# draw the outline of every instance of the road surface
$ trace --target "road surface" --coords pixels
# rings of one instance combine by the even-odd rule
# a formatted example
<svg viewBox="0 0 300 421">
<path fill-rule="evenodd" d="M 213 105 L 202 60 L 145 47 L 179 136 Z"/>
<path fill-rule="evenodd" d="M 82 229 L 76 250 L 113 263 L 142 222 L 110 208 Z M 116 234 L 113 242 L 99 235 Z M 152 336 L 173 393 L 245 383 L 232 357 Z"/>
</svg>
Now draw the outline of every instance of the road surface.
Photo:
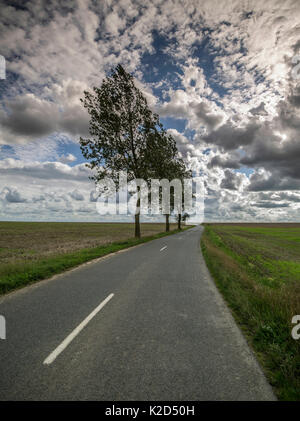
<svg viewBox="0 0 300 421">
<path fill-rule="evenodd" d="M 259 366 L 214 284 L 205 265 L 199 245 L 201 233 L 203 228 L 199 226 L 175 235 L 168 236 L 106 257 L 0 298 L 0 312 L 6 319 L 6 340 L 0 340 L 0 400 L 275 400 L 274 395 Z"/>
</svg>

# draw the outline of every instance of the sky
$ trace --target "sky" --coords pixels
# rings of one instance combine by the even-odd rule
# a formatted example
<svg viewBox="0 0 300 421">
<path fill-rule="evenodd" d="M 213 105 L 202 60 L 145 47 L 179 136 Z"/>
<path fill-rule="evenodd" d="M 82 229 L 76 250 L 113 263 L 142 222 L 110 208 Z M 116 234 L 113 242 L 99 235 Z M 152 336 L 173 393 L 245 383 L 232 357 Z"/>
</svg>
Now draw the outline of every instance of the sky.
<svg viewBox="0 0 300 421">
<path fill-rule="evenodd" d="M 95 203 L 95 187 L 79 147 L 79 137 L 88 137 L 89 118 L 80 101 L 84 91 L 100 85 L 106 74 L 119 63 L 134 76 L 136 84 L 146 97 L 150 108 L 160 115 L 161 121 L 176 140 L 181 155 L 193 173 L 202 177 L 205 187 L 205 221 L 300 222 L 300 4 L 299 0 L 193 0 L 77 0 L 53 1 L 30 0 L 1 2 L 0 27 L 0 55 L 5 58 L 6 78 L 0 80 L 0 220 L 75 221 L 100 221 L 106 218 L 97 214 Z"/>
</svg>

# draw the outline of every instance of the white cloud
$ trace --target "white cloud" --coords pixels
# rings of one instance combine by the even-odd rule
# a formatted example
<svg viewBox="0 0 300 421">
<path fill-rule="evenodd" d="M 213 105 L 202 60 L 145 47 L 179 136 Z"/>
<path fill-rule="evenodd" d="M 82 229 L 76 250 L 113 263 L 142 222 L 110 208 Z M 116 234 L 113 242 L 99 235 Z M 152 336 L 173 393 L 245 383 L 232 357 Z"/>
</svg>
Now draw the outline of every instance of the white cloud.
<svg viewBox="0 0 300 421">
<path fill-rule="evenodd" d="M 65 163 L 65 164 L 69 162 L 73 162 L 76 161 L 76 157 L 73 154 L 69 153 L 65 155 L 62 155 L 59 159 L 60 162 Z"/>
</svg>

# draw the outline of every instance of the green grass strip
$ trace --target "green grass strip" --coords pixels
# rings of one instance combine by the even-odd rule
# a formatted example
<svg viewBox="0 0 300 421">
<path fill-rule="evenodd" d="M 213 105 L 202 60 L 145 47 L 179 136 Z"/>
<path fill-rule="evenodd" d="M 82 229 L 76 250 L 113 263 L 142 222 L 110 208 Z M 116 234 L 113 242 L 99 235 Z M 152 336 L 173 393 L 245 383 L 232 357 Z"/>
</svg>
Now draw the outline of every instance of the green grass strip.
<svg viewBox="0 0 300 421">
<path fill-rule="evenodd" d="M 219 289 L 232 311 L 233 315 L 245 334 L 263 368 L 268 379 L 280 400 L 300 400 L 300 341 L 294 340 L 291 336 L 292 325 L 289 310 L 298 288 L 297 283 L 283 282 L 278 286 L 269 285 L 259 282 L 259 277 L 264 275 L 259 265 L 254 265 L 258 271 L 249 270 L 247 261 L 242 253 L 247 251 L 240 247 L 240 255 L 230 248 L 222 235 L 221 228 L 207 225 L 201 240 L 201 246 L 206 263 Z M 235 238 L 237 250 L 239 243 L 239 239 Z M 253 257 L 251 247 L 248 253 Z M 264 265 L 268 266 L 269 262 L 265 260 Z"/>
</svg>

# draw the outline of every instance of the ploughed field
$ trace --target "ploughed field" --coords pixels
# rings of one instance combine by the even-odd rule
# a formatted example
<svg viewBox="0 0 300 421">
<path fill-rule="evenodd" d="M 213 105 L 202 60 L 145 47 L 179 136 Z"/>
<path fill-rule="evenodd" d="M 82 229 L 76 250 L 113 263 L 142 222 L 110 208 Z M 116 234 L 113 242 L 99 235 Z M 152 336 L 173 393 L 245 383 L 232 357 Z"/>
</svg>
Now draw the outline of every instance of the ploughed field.
<svg viewBox="0 0 300 421">
<path fill-rule="evenodd" d="M 300 400 L 300 340 L 293 339 L 291 332 L 295 325 L 291 323 L 293 316 L 300 315 L 300 224 L 206 224 L 201 244 L 205 259 L 218 287 L 231 308 L 236 319 L 246 334 L 279 398 L 286 399 Z"/>
</svg>

